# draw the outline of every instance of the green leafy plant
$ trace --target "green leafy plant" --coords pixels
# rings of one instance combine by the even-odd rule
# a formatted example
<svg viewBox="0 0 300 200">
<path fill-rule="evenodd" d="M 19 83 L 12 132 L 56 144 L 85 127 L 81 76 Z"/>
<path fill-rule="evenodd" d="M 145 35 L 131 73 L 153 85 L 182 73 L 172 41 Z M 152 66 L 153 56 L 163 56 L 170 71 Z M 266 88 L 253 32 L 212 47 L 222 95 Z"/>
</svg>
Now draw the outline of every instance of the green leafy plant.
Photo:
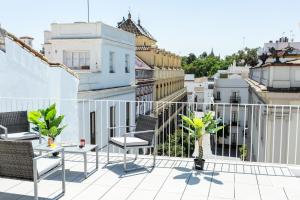
<svg viewBox="0 0 300 200">
<path fill-rule="evenodd" d="M 36 126 L 32 129 L 40 133 L 41 135 L 49 137 L 55 140 L 56 137 L 61 134 L 62 130 L 66 127 L 66 125 L 62 126 L 61 124 L 64 118 L 64 115 L 57 116 L 56 105 L 57 104 L 52 104 L 52 105 L 45 109 L 40 109 L 36 111 L 32 111 L 28 113 L 28 121 Z"/>
<path fill-rule="evenodd" d="M 178 128 L 173 134 L 168 134 L 166 138 L 164 143 L 160 143 L 157 148 L 158 150 L 158 155 L 169 155 L 173 157 L 189 157 L 190 154 L 191 156 L 194 150 L 194 146 L 192 145 L 194 141 L 194 137 L 188 135 L 184 133 L 182 129 Z"/>
<path fill-rule="evenodd" d="M 219 126 L 220 119 L 214 119 L 213 114 L 212 112 L 208 112 L 204 114 L 204 116 L 200 118 L 195 116 L 194 114 L 190 112 L 189 117 L 184 115 L 180 115 L 184 123 L 183 122 L 182 126 L 188 133 L 189 134 L 197 138 L 199 149 L 198 155 L 195 156 L 202 160 L 203 155 L 202 140 L 203 135 L 206 134 L 215 134 L 220 130 L 224 128 L 224 126 Z"/>
<path fill-rule="evenodd" d="M 242 145 L 239 149 L 240 155 L 240 159 L 244 161 L 247 159 L 248 153 L 248 149 L 247 145 Z"/>
</svg>

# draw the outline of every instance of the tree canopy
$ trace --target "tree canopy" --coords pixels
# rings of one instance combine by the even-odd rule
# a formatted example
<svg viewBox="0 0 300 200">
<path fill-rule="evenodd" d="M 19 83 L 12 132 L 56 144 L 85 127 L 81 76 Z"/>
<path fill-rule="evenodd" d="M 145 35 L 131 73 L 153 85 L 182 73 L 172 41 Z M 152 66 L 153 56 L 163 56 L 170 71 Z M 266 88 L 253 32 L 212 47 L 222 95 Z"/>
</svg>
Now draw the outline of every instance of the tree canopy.
<svg viewBox="0 0 300 200">
<path fill-rule="evenodd" d="M 184 56 L 182 59 L 182 66 L 186 74 L 195 74 L 195 77 L 210 76 L 214 75 L 218 70 L 224 70 L 226 69 L 235 61 L 238 66 L 243 66 L 247 65 L 250 66 L 254 66 L 258 64 L 258 57 L 257 52 L 258 48 L 246 48 L 242 50 L 239 50 L 238 52 L 231 55 L 225 56 L 225 58 L 220 58 L 220 56 L 215 56 L 212 49 L 211 54 L 207 54 L 207 52 L 203 52 L 202 54 L 197 57 L 194 53 L 190 53 L 188 56 Z"/>
</svg>

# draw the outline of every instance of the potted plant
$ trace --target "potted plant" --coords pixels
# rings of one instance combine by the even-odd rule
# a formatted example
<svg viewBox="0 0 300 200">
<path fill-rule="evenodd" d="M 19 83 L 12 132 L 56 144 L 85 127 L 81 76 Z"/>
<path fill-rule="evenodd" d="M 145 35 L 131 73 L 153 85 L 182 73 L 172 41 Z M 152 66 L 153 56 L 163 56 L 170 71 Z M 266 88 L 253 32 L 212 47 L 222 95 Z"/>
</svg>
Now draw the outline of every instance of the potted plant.
<svg viewBox="0 0 300 200">
<path fill-rule="evenodd" d="M 188 117 L 184 115 L 180 115 L 183 121 L 184 121 L 183 128 L 187 130 L 189 134 L 196 138 L 194 151 L 193 155 L 194 159 L 195 169 L 202 170 L 203 170 L 204 165 L 205 161 L 203 158 L 203 154 L 202 139 L 204 134 L 214 134 L 216 133 L 223 128 L 223 126 L 219 126 L 219 121 L 218 119 L 214 119 L 212 112 L 209 112 L 204 114 L 204 116 L 200 118 L 195 116 L 192 112 L 190 115 L 190 117 Z"/>
<path fill-rule="evenodd" d="M 57 136 L 61 134 L 62 130 L 66 127 L 66 125 L 62 126 L 61 124 L 64 118 L 64 115 L 61 115 L 57 116 L 56 105 L 57 104 L 52 104 L 52 105 L 45 109 L 41 109 L 36 111 L 32 111 L 28 113 L 28 121 L 36 126 L 32 129 L 38 132 L 42 135 L 48 137 L 48 146 L 51 146 L 54 142 Z"/>
</svg>

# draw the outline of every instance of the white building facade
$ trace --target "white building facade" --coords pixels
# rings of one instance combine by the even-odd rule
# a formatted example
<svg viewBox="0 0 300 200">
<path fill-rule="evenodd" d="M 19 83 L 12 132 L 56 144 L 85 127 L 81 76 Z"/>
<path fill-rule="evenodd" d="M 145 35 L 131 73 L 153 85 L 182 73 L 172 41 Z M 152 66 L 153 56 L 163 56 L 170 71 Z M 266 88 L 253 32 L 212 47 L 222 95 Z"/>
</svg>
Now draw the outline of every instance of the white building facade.
<svg viewBox="0 0 300 200">
<path fill-rule="evenodd" d="M 246 113 L 244 105 L 243 107 L 238 104 L 248 104 L 248 90 L 249 86 L 245 79 L 248 75 L 249 71 L 249 67 L 238 67 L 234 65 L 228 68 L 228 70 L 220 70 L 214 75 L 215 79 L 214 95 L 214 99 L 215 103 L 222 103 L 216 110 L 217 116 L 223 119 L 227 129 L 229 129 L 228 132 L 231 133 L 231 139 L 230 136 L 225 137 L 225 144 L 234 143 L 239 145 L 243 144 L 244 127 L 247 127 L 247 121 L 245 117 Z"/>
<path fill-rule="evenodd" d="M 78 86 L 79 82 L 78 77 L 74 72 L 62 64 L 49 62 L 44 56 L 18 38 L 2 29 L 0 29 L 0 84 L 0 112 L 19 111 L 30 111 L 35 110 L 49 106 L 49 103 L 56 103 L 58 112 L 66 116 L 63 122 L 67 127 L 63 132 L 59 139 L 66 141 L 77 141 L 78 130 L 77 107 L 76 101 L 68 102 L 59 101 L 59 99 L 77 99 Z"/>
<path fill-rule="evenodd" d="M 299 164 L 300 160 L 299 156 L 300 150 L 299 146 L 300 142 L 300 133 L 299 128 L 300 120 L 299 115 L 300 95 L 300 42 L 288 41 L 288 38 L 281 38 L 275 42 L 265 43 L 263 48 L 261 49 L 260 54 L 265 56 L 265 60 L 261 62 L 258 66 L 251 68 L 248 81 L 249 85 L 249 103 L 258 105 L 253 112 L 258 114 L 253 117 L 249 131 L 251 134 L 251 141 L 256 141 L 250 146 L 253 150 L 253 160 L 260 161 L 265 161 L 274 163 L 295 164 Z M 262 106 L 267 103 L 270 106 Z M 249 120 L 251 113 L 249 111 Z"/>
<path fill-rule="evenodd" d="M 51 24 L 51 31 L 45 31 L 44 54 L 53 62 L 61 62 L 77 72 L 80 80 L 78 98 L 80 100 L 79 107 L 83 112 L 79 115 L 79 120 L 83 122 L 80 133 L 80 137 L 85 139 L 89 143 L 96 143 L 100 145 L 107 143 L 108 126 L 120 126 L 131 125 L 135 123 L 135 105 L 129 101 L 134 101 L 136 96 L 135 87 L 135 35 L 99 22 L 91 23 L 83 23 Z M 99 100 L 91 105 L 89 100 Z M 105 104 L 100 100 L 112 100 Z M 121 103 L 120 100 L 127 101 L 127 105 Z M 117 113 L 121 113 L 120 118 L 116 119 Z M 111 131 L 111 136 L 117 133 Z"/>
<path fill-rule="evenodd" d="M 195 75 L 193 74 L 185 74 L 184 84 L 184 87 L 188 88 L 187 89 L 187 101 L 190 102 L 195 102 L 195 88 L 197 85 L 197 83 L 195 83 Z"/>
</svg>

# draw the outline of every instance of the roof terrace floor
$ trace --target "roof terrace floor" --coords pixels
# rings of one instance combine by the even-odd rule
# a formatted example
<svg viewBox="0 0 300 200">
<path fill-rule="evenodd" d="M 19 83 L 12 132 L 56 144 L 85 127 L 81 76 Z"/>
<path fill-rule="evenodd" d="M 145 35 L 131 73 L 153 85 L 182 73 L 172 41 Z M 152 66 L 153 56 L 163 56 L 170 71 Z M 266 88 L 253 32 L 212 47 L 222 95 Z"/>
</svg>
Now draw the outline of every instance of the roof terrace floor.
<svg viewBox="0 0 300 200">
<path fill-rule="evenodd" d="M 105 167 L 106 155 L 100 153 L 100 159 L 99 170 L 88 178 L 84 180 L 83 167 L 83 160 L 81 156 L 68 154 L 66 156 L 66 194 L 60 199 L 65 200 L 129 200 L 181 200 L 200 200 L 204 199 L 215 200 L 235 199 L 242 200 L 269 200 L 300 200 L 300 168 L 281 165 L 262 164 L 254 163 L 244 163 L 231 160 L 207 160 L 204 171 L 196 171 L 192 170 L 193 164 L 193 159 L 186 159 L 163 157 L 158 157 L 156 167 L 151 171 L 143 170 L 124 173 L 122 168 L 122 164 L 116 164 Z M 0 200 L 22 200 L 33 199 L 33 183 L 30 182 L 0 178 Z M 61 186 L 60 179 L 60 172 L 52 175 L 39 183 L 39 194 L 42 200 L 47 200 L 52 198 L 59 194 Z M 150 157 L 142 156 L 134 164 L 139 165 L 150 166 L 152 161 Z M 95 153 L 90 153 L 88 159 L 89 163 L 88 167 L 92 169 L 95 164 Z M 113 160 L 123 159 L 121 155 L 114 154 Z"/>
</svg>

